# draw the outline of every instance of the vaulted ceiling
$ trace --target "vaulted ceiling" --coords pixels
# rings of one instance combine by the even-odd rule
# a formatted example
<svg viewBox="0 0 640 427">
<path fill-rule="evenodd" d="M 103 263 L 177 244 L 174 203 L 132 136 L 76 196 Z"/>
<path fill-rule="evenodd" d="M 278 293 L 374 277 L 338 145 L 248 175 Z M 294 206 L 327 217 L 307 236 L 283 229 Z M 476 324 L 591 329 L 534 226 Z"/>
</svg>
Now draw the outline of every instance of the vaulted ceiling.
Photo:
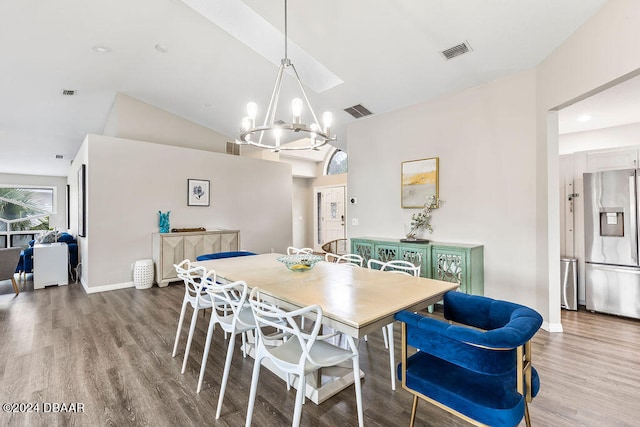
<svg viewBox="0 0 640 427">
<path fill-rule="evenodd" d="M 23 0 L 0 2 L 1 89 L 0 104 L 0 172 L 64 176 L 86 133 L 101 133 L 116 93 L 121 92 L 236 139 L 246 103 L 251 99 L 265 108 L 269 101 L 278 63 L 284 52 L 283 0 Z M 340 149 L 346 146 L 345 126 L 355 119 L 342 109 L 360 103 L 377 115 L 535 67 L 602 6 L 605 0 L 341 0 L 289 0 L 288 7 L 289 56 L 308 86 L 309 98 L 316 112 L 332 110 Z M 473 51 L 446 61 L 440 51 L 467 41 Z M 292 89 L 285 85 L 281 99 L 291 99 Z M 63 90 L 76 90 L 73 96 L 63 95 Z M 331 77 L 325 85 L 322 73 Z"/>
</svg>

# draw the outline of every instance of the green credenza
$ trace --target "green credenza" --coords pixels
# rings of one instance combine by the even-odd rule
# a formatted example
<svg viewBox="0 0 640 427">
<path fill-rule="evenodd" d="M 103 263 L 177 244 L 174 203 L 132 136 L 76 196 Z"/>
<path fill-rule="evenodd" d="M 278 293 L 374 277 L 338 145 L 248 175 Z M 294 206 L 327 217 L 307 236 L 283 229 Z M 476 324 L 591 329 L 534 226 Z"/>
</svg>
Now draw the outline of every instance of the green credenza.
<svg viewBox="0 0 640 427">
<path fill-rule="evenodd" d="M 432 242 L 426 244 L 401 242 L 397 239 L 363 237 L 363 238 L 351 238 L 351 252 L 362 256 L 366 262 L 370 259 L 377 259 L 384 262 L 395 260 L 405 260 L 421 266 L 421 276 L 460 284 L 460 292 L 478 295 L 484 295 L 483 245 Z"/>
</svg>

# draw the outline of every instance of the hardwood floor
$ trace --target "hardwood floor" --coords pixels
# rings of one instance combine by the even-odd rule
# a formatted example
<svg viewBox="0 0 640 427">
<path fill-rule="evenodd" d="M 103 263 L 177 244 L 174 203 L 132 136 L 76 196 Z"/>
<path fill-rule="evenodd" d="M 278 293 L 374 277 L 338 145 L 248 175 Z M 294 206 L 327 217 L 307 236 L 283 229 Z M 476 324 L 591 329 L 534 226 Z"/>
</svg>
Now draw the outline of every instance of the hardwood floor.
<svg viewBox="0 0 640 427">
<path fill-rule="evenodd" d="M 253 358 L 243 359 L 239 351 L 235 353 L 221 417 L 217 422 L 214 417 L 226 345 L 219 327 L 215 333 L 202 392 L 197 395 L 196 388 L 208 318 L 199 317 L 186 373 L 181 376 L 180 371 L 188 324 L 186 319 L 177 357 L 172 359 L 171 354 L 184 287 L 178 284 L 145 290 L 128 289 L 89 295 L 77 284 L 34 291 L 32 282 L 19 282 L 21 293 L 15 297 L 10 281 L 0 284 L 0 402 L 40 403 L 39 413 L 0 413 L 0 426 L 54 426 L 59 425 L 98 426 L 171 426 L 204 425 L 239 426 L 244 424 Z M 601 314 L 562 311 L 564 333 L 551 334 L 541 330 L 534 339 L 534 365 L 541 375 L 541 392 L 529 407 L 533 426 L 635 426 L 640 415 L 640 382 L 636 379 L 640 368 L 640 322 Z M 411 395 L 400 388 L 393 393 L 390 389 L 387 352 L 383 346 L 381 334 L 371 334 L 368 342 L 360 342 L 361 368 L 367 373 L 362 384 L 365 426 L 396 426 L 409 424 Z M 287 391 L 284 383 L 264 368 L 261 373 L 253 421 L 254 426 L 290 426 L 295 390 Z M 354 388 L 350 387 L 319 406 L 307 401 L 303 408 L 302 426 L 357 426 Z M 424 402 L 419 402 L 416 426 L 467 426 L 464 422 Z M 80 403 L 85 411 L 77 413 L 55 413 L 53 405 L 46 407 L 42 403 Z M 399 358 L 400 336 L 396 333 L 396 351 Z"/>
</svg>

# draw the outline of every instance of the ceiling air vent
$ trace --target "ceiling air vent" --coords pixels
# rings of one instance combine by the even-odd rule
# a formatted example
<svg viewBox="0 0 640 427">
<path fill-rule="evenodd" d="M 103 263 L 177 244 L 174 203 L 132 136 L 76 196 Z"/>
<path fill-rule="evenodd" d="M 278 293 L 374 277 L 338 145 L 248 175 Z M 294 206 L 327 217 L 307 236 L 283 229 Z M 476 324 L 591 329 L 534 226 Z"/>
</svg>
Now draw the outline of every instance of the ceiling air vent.
<svg viewBox="0 0 640 427">
<path fill-rule="evenodd" d="M 473 50 L 467 41 L 462 43 L 445 50 L 440 53 L 448 60 L 461 55 L 472 51 Z"/>
<path fill-rule="evenodd" d="M 72 96 L 76 95 L 76 90 L 70 90 L 64 89 L 66 90 L 62 90 L 62 95 L 67 96 Z"/>
<path fill-rule="evenodd" d="M 64 157 L 64 156 L 60 154 L 56 154 L 55 157 L 57 159 L 63 159 Z"/>
<path fill-rule="evenodd" d="M 239 156 L 240 154 L 240 147 L 237 143 L 228 141 L 226 143 L 226 154 L 234 155 Z"/>
<path fill-rule="evenodd" d="M 358 104 L 351 107 L 346 108 L 343 110 L 350 114 L 355 118 L 359 118 L 370 115 L 373 113 L 361 104 Z"/>
</svg>

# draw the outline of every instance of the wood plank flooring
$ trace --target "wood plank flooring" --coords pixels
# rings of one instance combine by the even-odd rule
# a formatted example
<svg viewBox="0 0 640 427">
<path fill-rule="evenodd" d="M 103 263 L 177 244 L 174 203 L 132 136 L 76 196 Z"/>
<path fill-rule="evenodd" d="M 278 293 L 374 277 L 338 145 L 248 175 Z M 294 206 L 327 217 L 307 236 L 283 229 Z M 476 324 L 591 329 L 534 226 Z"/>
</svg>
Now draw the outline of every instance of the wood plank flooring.
<svg viewBox="0 0 640 427">
<path fill-rule="evenodd" d="M 0 413 L 0 426 L 198 426 L 203 425 L 244 426 L 253 358 L 244 359 L 238 350 L 235 355 L 220 420 L 214 418 L 226 347 L 221 331 L 216 329 L 202 392 L 195 392 L 209 316 L 199 316 L 186 374 L 180 372 L 190 313 L 186 319 L 177 357 L 170 357 L 184 290 L 179 284 L 145 290 L 128 289 L 89 295 L 77 284 L 34 291 L 32 282 L 19 282 L 21 294 L 15 298 L 10 281 L 0 283 L 0 402 L 41 403 L 39 413 Z M 534 365 L 541 375 L 541 392 L 529 407 L 533 426 L 636 426 L 640 415 L 640 382 L 636 379 L 640 368 L 640 321 L 580 311 L 562 313 L 564 333 L 551 334 L 541 330 L 534 339 Z M 409 424 L 411 396 L 399 387 L 394 393 L 390 389 L 387 354 L 380 334 L 371 334 L 368 342 L 360 342 L 361 368 L 367 373 L 362 384 L 365 426 L 400 426 Z M 284 383 L 264 368 L 261 373 L 253 421 L 254 426 L 290 426 L 296 390 L 287 391 Z M 319 406 L 307 401 L 303 408 L 302 426 L 357 426 L 354 388 L 350 387 Z M 419 402 L 416 426 L 467 426 L 464 422 L 424 402 Z M 82 403 L 85 411 L 79 413 L 43 412 L 43 403 Z M 399 359 L 400 336 L 396 327 L 396 351 Z"/>
</svg>

